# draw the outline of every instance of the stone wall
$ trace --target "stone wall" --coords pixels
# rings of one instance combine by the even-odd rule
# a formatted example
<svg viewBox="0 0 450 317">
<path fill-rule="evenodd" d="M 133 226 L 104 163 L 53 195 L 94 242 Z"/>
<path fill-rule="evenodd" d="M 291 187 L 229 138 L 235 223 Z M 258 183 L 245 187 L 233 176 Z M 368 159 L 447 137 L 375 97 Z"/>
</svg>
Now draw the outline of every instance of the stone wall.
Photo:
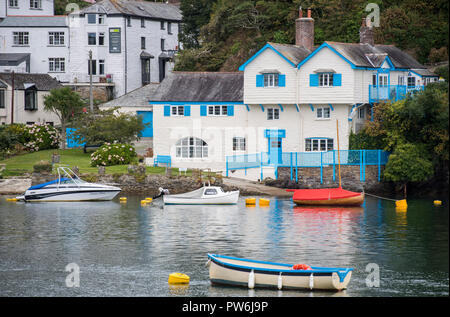
<svg viewBox="0 0 450 317">
<path fill-rule="evenodd" d="M 339 185 L 338 167 L 336 165 L 335 174 L 335 180 L 333 181 L 333 166 L 323 167 L 323 181 L 321 184 L 320 167 L 306 167 L 298 168 L 298 183 L 295 182 L 295 168 L 293 168 L 293 176 L 294 180 L 290 180 L 290 167 L 278 167 L 278 179 L 266 181 L 266 184 L 278 187 L 289 188 L 327 188 L 340 186 Z M 360 182 L 360 166 L 345 165 L 341 167 L 341 183 L 343 188 L 355 191 L 361 191 L 362 189 L 372 191 L 379 191 L 384 184 L 378 181 L 378 166 L 365 166 L 365 182 Z M 381 172 L 383 171 L 384 167 L 381 167 Z"/>
</svg>

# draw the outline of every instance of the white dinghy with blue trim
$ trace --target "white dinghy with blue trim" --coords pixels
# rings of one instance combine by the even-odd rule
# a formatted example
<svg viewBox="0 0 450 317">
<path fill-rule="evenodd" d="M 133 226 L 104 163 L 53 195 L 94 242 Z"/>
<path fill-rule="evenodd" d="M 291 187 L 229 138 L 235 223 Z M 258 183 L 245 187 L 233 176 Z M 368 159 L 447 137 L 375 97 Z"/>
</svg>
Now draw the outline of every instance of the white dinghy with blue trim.
<svg viewBox="0 0 450 317">
<path fill-rule="evenodd" d="M 169 205 L 230 205 L 237 204 L 239 197 L 239 191 L 235 191 L 225 192 L 221 187 L 215 186 L 204 186 L 198 189 L 187 193 L 170 195 L 164 195 L 163 198 L 164 204 Z"/>
<path fill-rule="evenodd" d="M 211 283 L 248 287 L 249 288 L 260 287 L 284 289 L 326 290 L 335 291 L 340 291 L 346 289 L 351 278 L 352 268 L 310 267 L 303 264 L 294 265 L 290 264 L 269 262 L 246 259 L 214 254 L 208 254 L 209 275 Z M 308 267 L 308 269 L 303 269 L 304 267 Z M 302 269 L 296 269 L 298 267 Z"/>
</svg>

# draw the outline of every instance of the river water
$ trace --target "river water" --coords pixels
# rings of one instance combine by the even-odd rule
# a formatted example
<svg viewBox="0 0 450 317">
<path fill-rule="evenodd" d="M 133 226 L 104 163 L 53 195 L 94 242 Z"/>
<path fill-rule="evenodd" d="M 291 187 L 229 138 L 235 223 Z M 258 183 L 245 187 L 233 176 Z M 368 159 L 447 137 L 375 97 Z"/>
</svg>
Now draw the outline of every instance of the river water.
<svg viewBox="0 0 450 317">
<path fill-rule="evenodd" d="M 141 196 L 129 196 L 127 203 L 120 203 L 118 198 L 111 202 L 47 203 L 8 202 L 0 196 L 0 296 L 190 296 L 194 297 L 251 296 L 277 297 L 282 296 L 449 296 L 449 243 L 448 202 L 444 200 L 443 207 L 434 207 L 432 200 L 420 200 L 408 199 L 408 211 L 396 211 L 393 201 L 367 197 L 362 208 L 313 208 L 295 207 L 289 198 L 271 198 L 270 207 L 246 207 L 242 196 L 237 206 L 164 206 L 160 200 L 146 206 L 140 204 Z M 305 263 L 312 266 L 353 267 L 354 271 L 347 290 L 339 293 L 236 288 L 211 285 L 206 267 L 207 253 L 211 253 L 284 263 Z M 190 276 L 190 284 L 186 286 L 168 286 L 167 279 L 171 272 L 181 272 Z M 74 267 L 79 269 L 79 280 L 73 279 Z"/>
</svg>

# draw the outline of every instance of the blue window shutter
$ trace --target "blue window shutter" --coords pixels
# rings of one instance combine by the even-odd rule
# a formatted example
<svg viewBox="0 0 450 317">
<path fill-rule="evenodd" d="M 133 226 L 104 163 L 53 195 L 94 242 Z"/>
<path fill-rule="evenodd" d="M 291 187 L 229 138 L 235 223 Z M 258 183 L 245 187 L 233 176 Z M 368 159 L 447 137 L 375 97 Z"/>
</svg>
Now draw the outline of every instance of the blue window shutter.
<svg viewBox="0 0 450 317">
<path fill-rule="evenodd" d="M 313 87 L 318 87 L 319 85 L 319 74 L 310 74 L 310 86 Z"/>
<path fill-rule="evenodd" d="M 170 105 L 165 105 L 164 108 L 164 116 L 170 116 L 171 110 L 171 109 Z"/>
<path fill-rule="evenodd" d="M 256 87 L 263 87 L 264 85 L 264 76 L 260 74 L 258 75 L 256 75 Z"/>
<path fill-rule="evenodd" d="M 285 87 L 286 83 L 286 75 L 282 74 L 278 75 L 278 83 L 279 87 Z"/>
<path fill-rule="evenodd" d="M 318 87 L 319 80 L 317 79 L 319 79 L 319 75 L 317 74 L 310 74 L 310 86 L 313 87 Z"/>
<path fill-rule="evenodd" d="M 184 116 L 190 116 L 191 110 L 191 106 L 189 105 L 184 105 Z"/>
<path fill-rule="evenodd" d="M 228 105 L 227 108 L 227 115 L 230 116 L 234 116 L 234 106 L 232 105 Z"/>
<path fill-rule="evenodd" d="M 342 83 L 342 74 L 333 74 L 333 86 L 340 86 L 342 85 L 341 81 Z"/>
<path fill-rule="evenodd" d="M 207 106 L 205 105 L 201 105 L 200 108 L 200 116 L 206 116 L 207 114 Z"/>
</svg>

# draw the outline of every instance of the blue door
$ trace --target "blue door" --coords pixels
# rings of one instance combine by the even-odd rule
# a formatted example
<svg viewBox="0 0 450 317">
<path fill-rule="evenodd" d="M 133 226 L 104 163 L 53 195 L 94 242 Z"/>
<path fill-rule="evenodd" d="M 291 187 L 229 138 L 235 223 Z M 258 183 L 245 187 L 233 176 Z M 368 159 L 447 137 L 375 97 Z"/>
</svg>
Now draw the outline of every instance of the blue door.
<svg viewBox="0 0 450 317">
<path fill-rule="evenodd" d="M 269 163 L 272 164 L 277 164 L 281 163 L 282 157 L 282 138 L 270 137 L 269 138 Z"/>
<path fill-rule="evenodd" d="M 283 129 L 266 129 L 265 132 L 265 137 L 268 138 L 268 148 L 269 164 L 273 165 L 277 165 L 282 163 L 282 139 L 286 137 L 286 131 Z"/>
<path fill-rule="evenodd" d="M 143 118 L 143 122 L 144 124 L 148 123 L 148 124 L 140 134 L 139 136 L 142 137 L 153 137 L 153 112 L 151 111 L 137 111 L 137 115 L 141 115 Z"/>
</svg>

